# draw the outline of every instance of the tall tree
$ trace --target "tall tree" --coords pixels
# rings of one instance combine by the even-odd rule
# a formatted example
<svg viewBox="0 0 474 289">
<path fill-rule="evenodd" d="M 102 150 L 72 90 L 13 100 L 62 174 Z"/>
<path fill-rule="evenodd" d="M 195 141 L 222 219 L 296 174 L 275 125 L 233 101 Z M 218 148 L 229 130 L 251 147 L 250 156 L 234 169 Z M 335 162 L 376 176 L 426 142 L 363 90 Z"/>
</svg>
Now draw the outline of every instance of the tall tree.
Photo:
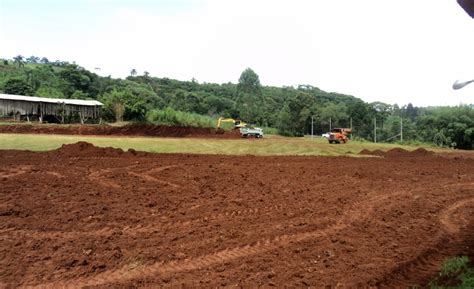
<svg viewBox="0 0 474 289">
<path fill-rule="evenodd" d="M 262 122 L 263 109 L 264 103 L 262 95 L 262 88 L 260 83 L 259 76 L 250 68 L 246 68 L 242 73 L 239 79 L 238 85 L 237 86 L 238 102 L 241 117 L 246 121 L 251 122 Z"/>
<path fill-rule="evenodd" d="M 343 104 L 341 104 L 331 103 L 321 108 L 319 112 L 320 121 L 323 123 L 327 124 L 329 129 L 329 122 L 331 122 L 332 128 L 339 126 L 346 126 L 348 125 L 343 125 L 342 121 L 348 119 L 347 111 L 347 107 Z"/>
<path fill-rule="evenodd" d="M 24 58 L 22 55 L 17 55 L 17 56 L 13 58 L 14 62 L 14 64 L 18 66 L 18 68 L 24 67 L 25 63 Z"/>
<path fill-rule="evenodd" d="M 135 76 L 137 73 L 136 69 L 132 68 L 134 69 L 131 69 L 130 74 L 131 76 Z"/>
<path fill-rule="evenodd" d="M 238 86 L 237 87 L 239 92 L 245 93 L 248 94 L 260 95 L 261 93 L 261 86 L 260 82 L 259 77 L 251 68 L 247 68 L 242 72 L 238 82 Z"/>
<path fill-rule="evenodd" d="M 67 97 L 71 97 L 71 96 L 76 90 L 80 90 L 85 92 L 89 90 L 91 85 L 91 81 L 93 77 L 92 73 L 77 65 L 73 64 L 64 65 L 64 69 L 59 72 L 59 76 L 66 82 L 62 87 L 62 91 Z"/>
<path fill-rule="evenodd" d="M 37 64 L 40 60 L 40 58 L 32 55 L 33 56 L 31 56 L 25 60 L 27 61 L 25 62 L 30 63 Z"/>
<path fill-rule="evenodd" d="M 28 82 L 23 79 L 15 78 L 13 78 L 8 80 L 5 84 L 4 88 L 4 92 L 8 94 L 29 96 L 33 95 L 34 90 L 33 89 L 28 83 Z"/>
<path fill-rule="evenodd" d="M 413 121 L 415 120 L 415 119 L 418 115 L 418 108 L 413 106 L 410 102 L 406 107 L 404 107 L 405 116 L 409 118 Z"/>
</svg>

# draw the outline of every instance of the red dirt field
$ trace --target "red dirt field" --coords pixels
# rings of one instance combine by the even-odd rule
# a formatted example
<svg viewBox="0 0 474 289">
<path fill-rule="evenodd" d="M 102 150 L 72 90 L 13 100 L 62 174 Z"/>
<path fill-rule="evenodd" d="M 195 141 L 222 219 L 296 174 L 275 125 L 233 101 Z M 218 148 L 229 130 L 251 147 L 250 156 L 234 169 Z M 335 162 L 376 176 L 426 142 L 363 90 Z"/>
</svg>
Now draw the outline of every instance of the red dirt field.
<svg viewBox="0 0 474 289">
<path fill-rule="evenodd" d="M 406 287 L 416 284 L 422 286 L 435 276 L 445 258 L 460 255 L 474 256 L 474 163 L 472 158 L 447 158 L 437 155 L 393 153 L 386 157 L 351 158 L 341 157 L 273 157 L 154 154 L 98 148 L 86 143 L 77 143 L 52 152 L 0 151 L 0 287 L 28 286 L 46 288 L 71 287 L 213 287 L 217 286 L 358 287 Z"/>
<path fill-rule="evenodd" d="M 98 125 L 78 125 L 40 124 L 30 125 L 26 124 L 18 125 L 13 124 L 11 125 L 0 125 L 0 133 L 17 133 L 40 134 L 82 135 L 103 135 L 107 136 L 111 135 L 120 136 L 141 136 L 164 137 L 183 137 L 216 138 L 240 138 L 242 134 L 237 130 L 226 131 L 222 129 L 206 128 L 190 127 L 170 126 L 147 124 L 134 124 L 122 126 Z"/>
</svg>

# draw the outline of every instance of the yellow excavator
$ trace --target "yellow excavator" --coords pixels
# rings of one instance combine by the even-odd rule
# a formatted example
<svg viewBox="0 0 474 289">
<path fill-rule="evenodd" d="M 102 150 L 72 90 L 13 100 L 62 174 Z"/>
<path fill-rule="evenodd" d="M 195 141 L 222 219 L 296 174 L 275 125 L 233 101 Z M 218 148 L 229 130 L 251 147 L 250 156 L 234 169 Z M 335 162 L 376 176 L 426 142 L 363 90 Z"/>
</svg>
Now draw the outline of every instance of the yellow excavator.
<svg viewBox="0 0 474 289">
<path fill-rule="evenodd" d="M 262 138 L 263 136 L 263 129 L 249 126 L 248 124 L 239 120 L 234 119 L 230 118 L 226 118 L 220 117 L 218 120 L 216 129 L 219 129 L 222 123 L 226 122 L 230 122 L 234 124 L 234 128 L 239 130 L 242 136 L 243 137 L 247 137 L 251 136 L 257 138 Z"/>
<path fill-rule="evenodd" d="M 247 124 L 239 120 L 234 119 L 230 118 L 226 118 L 220 117 L 218 120 L 217 125 L 217 129 L 219 129 L 222 123 L 232 122 L 233 123 L 235 128 L 239 128 L 246 127 L 247 125 Z"/>
</svg>

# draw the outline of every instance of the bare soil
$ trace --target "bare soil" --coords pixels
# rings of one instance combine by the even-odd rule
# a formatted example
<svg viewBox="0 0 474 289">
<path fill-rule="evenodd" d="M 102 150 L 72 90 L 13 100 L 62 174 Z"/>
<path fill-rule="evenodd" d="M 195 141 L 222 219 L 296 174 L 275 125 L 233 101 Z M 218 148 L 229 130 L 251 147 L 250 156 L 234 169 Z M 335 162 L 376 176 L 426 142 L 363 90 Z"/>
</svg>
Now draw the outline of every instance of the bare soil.
<svg viewBox="0 0 474 289">
<path fill-rule="evenodd" d="M 240 138 L 242 134 L 237 130 L 226 131 L 222 129 L 174 126 L 170 126 L 147 124 L 134 124 L 122 126 L 98 125 L 65 125 L 53 124 L 37 125 L 39 124 L 31 125 L 26 124 L 22 125 L 11 124 L 13 125 L 0 125 L 0 133 L 16 133 L 39 134 L 83 135 L 95 135 L 108 136 L 112 135 L 119 136 L 140 136 L 163 137 L 193 137 L 216 138 Z"/>
<path fill-rule="evenodd" d="M 53 288 L 66 286 L 83 287 L 153 287 L 278 286 L 296 287 L 349 286 L 407 287 L 416 284 L 423 286 L 436 275 L 444 259 L 457 255 L 474 256 L 474 160 L 460 154 L 455 157 L 401 152 L 375 158 L 218 156 L 177 154 L 154 154 L 95 147 L 86 143 L 77 143 L 50 152 L 0 151 L 0 287 L 35 286 Z"/>
<path fill-rule="evenodd" d="M 387 151 L 377 150 L 372 151 L 365 149 L 359 152 L 359 154 L 364 155 L 368 155 L 384 157 L 417 157 L 434 155 L 435 153 L 432 151 L 427 150 L 423 148 L 418 148 L 412 151 L 410 151 L 400 148 L 393 148 Z M 467 152 L 464 153 L 464 157 L 472 157 L 472 155 Z M 460 153 L 462 157 L 463 155 L 462 150 Z"/>
</svg>

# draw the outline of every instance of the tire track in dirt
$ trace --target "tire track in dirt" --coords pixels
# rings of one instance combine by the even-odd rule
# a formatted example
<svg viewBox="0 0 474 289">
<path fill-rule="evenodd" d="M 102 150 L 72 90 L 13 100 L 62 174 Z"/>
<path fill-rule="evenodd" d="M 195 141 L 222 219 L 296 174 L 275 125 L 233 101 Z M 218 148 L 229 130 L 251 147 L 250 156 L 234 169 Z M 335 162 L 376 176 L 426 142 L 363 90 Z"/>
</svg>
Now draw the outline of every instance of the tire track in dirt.
<svg viewBox="0 0 474 289">
<path fill-rule="evenodd" d="M 46 231 L 18 229 L 12 228 L 0 230 L 0 234 L 7 234 L 11 236 L 22 238 L 28 237 L 26 238 L 42 239 L 46 238 L 69 239 L 73 239 L 78 237 L 93 236 L 91 237 L 102 236 L 108 236 L 116 232 L 122 232 L 122 233 L 134 236 L 138 234 L 152 233 L 158 230 L 162 231 L 171 230 L 175 230 L 176 228 L 189 227 L 201 222 L 207 222 L 220 220 L 225 218 L 255 214 L 260 213 L 271 213 L 277 210 L 281 211 L 288 208 L 281 205 L 275 205 L 262 208 L 249 209 L 243 210 L 234 210 L 223 213 L 192 219 L 193 220 L 172 221 L 147 225 L 139 225 L 132 227 L 106 227 L 98 230 L 82 231 Z M 305 208 L 298 208 L 299 212 Z M 289 212 L 291 210 L 284 210 Z"/>
<path fill-rule="evenodd" d="M 59 178 L 63 178 L 66 177 L 62 174 L 58 172 L 51 171 L 47 171 L 43 173 Z"/>
<path fill-rule="evenodd" d="M 162 231 L 173 230 L 177 228 L 190 227 L 200 223 L 217 221 L 228 218 L 241 217 L 247 217 L 253 215 L 271 214 L 277 212 L 282 212 L 291 213 L 295 211 L 303 211 L 309 207 L 292 208 L 282 204 L 277 204 L 272 206 L 266 206 L 259 208 L 252 208 L 240 210 L 232 210 L 225 212 L 187 220 L 159 222 L 154 222 L 148 225 L 138 225 L 131 227 L 127 226 L 123 227 L 106 227 L 98 230 L 84 231 L 49 231 L 27 230 L 8 229 L 9 234 L 19 237 L 38 238 L 62 238 L 67 239 L 85 236 L 108 236 L 116 232 L 121 232 L 130 235 L 153 233 L 158 230 Z M 349 205 L 350 209 L 365 201 L 361 200 Z M 176 166 L 169 166 L 156 169 L 154 170 L 164 170 Z M 455 186 L 465 186 L 465 183 L 460 183 Z M 409 194 L 414 194 L 419 191 L 410 191 Z M 6 230 L 0 231 L 0 234 L 7 232 Z M 308 219 L 305 223 L 313 223 Z M 403 194 L 409 193 L 405 191 Z M 389 196 L 395 196 L 393 194 Z"/>
<path fill-rule="evenodd" d="M 9 178 L 22 175 L 26 173 L 30 172 L 33 167 L 32 165 L 26 165 L 24 166 L 18 166 L 10 168 L 5 170 L 1 170 L 1 177 L 6 179 Z"/>
<path fill-rule="evenodd" d="M 361 200 L 354 202 L 350 205 L 350 209 L 345 212 L 341 218 L 325 229 L 298 233 L 290 235 L 282 235 L 271 238 L 261 239 L 255 243 L 227 249 L 214 253 L 198 257 L 190 258 L 178 261 L 162 262 L 157 262 L 151 265 L 131 269 L 127 266 L 111 271 L 107 271 L 89 279 L 78 279 L 55 283 L 37 285 L 35 288 L 62 287 L 66 287 L 70 284 L 74 284 L 75 287 L 96 286 L 133 279 L 138 277 L 143 278 L 159 274 L 164 275 L 177 272 L 197 270 L 209 267 L 214 265 L 232 261 L 239 258 L 264 253 L 292 243 L 300 242 L 309 239 L 321 239 L 349 227 L 352 223 L 359 222 L 368 218 L 376 206 L 380 206 L 383 202 L 388 200 L 393 197 L 407 194 L 407 192 L 400 192 L 392 194 L 379 196 L 365 200 Z"/>
<path fill-rule="evenodd" d="M 171 165 L 167 166 L 164 166 L 152 169 L 145 173 L 146 172 L 138 172 L 128 171 L 128 174 L 131 175 L 138 177 L 150 182 L 155 182 L 173 187 L 174 188 L 181 188 L 182 186 L 178 184 L 160 179 L 151 175 L 153 173 L 157 173 L 162 172 L 169 169 L 182 167 L 183 166 L 175 165 Z"/>
<path fill-rule="evenodd" d="M 428 284 L 423 284 L 438 272 L 441 268 L 441 264 L 448 258 L 452 257 L 454 253 L 456 245 L 460 242 L 459 238 L 461 233 L 460 231 L 463 224 L 457 222 L 453 222 L 453 217 L 456 212 L 470 205 L 474 205 L 474 197 L 469 197 L 455 202 L 440 212 L 438 218 L 441 228 L 432 239 L 437 240 L 435 245 L 421 252 L 418 256 L 411 260 L 405 261 L 385 276 L 383 280 L 377 283 L 377 286 L 383 287 L 388 285 L 401 288 L 416 286 L 424 286 Z M 474 211 L 474 206 L 471 213 L 463 212 L 463 215 L 472 216 Z M 464 232 L 469 236 L 474 235 L 474 232 Z M 407 282 L 411 279 L 411 283 Z"/>
<path fill-rule="evenodd" d="M 174 188 L 179 188 L 183 187 L 181 185 L 166 181 L 162 180 L 144 173 L 128 172 L 129 175 L 131 175 L 139 177 L 147 181 L 152 182 L 160 183 L 161 184 L 170 186 Z"/>
<path fill-rule="evenodd" d="M 448 233 L 455 234 L 459 233 L 462 225 L 457 222 L 453 222 L 453 217 L 454 213 L 462 208 L 466 207 L 470 205 L 473 205 L 473 210 L 472 208 L 473 213 L 474 213 L 474 197 L 465 199 L 459 201 L 445 209 L 439 216 L 439 220 L 440 222 Z M 469 214 L 466 214 L 471 217 L 474 215 L 474 214 Z M 466 219 L 463 220 L 466 221 Z"/>
<path fill-rule="evenodd" d="M 164 166 L 152 169 L 148 171 L 149 175 L 151 173 L 155 173 L 162 172 L 169 169 L 176 168 L 182 168 L 182 166 L 178 165 L 167 165 L 169 166 Z"/>
<path fill-rule="evenodd" d="M 98 230 L 84 231 L 48 231 L 30 230 L 10 228 L 0 230 L 0 236 L 4 235 L 4 237 L 9 238 L 17 238 L 24 239 L 22 238 L 35 239 L 43 239 L 47 238 L 56 239 L 71 239 L 85 237 L 89 236 L 92 237 L 98 237 L 108 236 L 117 230 L 106 228 Z"/>
<path fill-rule="evenodd" d="M 91 172 L 87 174 L 87 178 L 91 181 L 104 187 L 116 189 L 118 189 L 122 188 L 122 186 L 105 175 L 105 174 L 114 175 L 117 171 L 122 172 L 127 170 L 136 168 L 135 164 L 134 165 L 127 166 L 111 169 L 99 169 Z"/>
<path fill-rule="evenodd" d="M 87 176 L 90 180 L 104 187 L 116 189 L 121 189 L 121 186 L 114 181 L 110 180 L 110 178 L 107 178 L 103 175 L 106 173 L 112 173 L 112 170 L 106 169 L 102 169 L 104 170 L 100 170 L 89 173 Z"/>
<path fill-rule="evenodd" d="M 278 204 L 273 206 L 267 206 L 260 208 L 254 208 L 238 210 L 232 210 L 221 213 L 214 214 L 205 216 L 201 216 L 190 220 L 186 220 L 162 223 L 156 224 L 143 225 L 139 225 L 132 227 L 124 228 L 124 233 L 128 233 L 132 234 L 139 233 L 149 233 L 154 231 L 158 229 L 164 230 L 169 229 L 173 229 L 195 225 L 199 223 L 205 223 L 218 221 L 224 219 L 239 217 L 248 217 L 254 215 L 260 215 L 273 213 L 279 211 L 291 212 L 291 208 L 286 207 L 282 204 Z M 299 208 L 295 210 L 301 211 L 305 208 Z"/>
<path fill-rule="evenodd" d="M 171 221 L 154 223 L 147 225 L 138 225 L 131 227 L 128 226 L 122 227 L 117 226 L 113 227 L 105 227 L 99 230 L 81 231 L 41 231 L 33 229 L 29 230 L 25 229 L 19 229 L 11 228 L 0 230 L 0 234 L 7 234 L 12 237 L 42 239 L 46 238 L 69 239 L 73 239 L 78 237 L 93 236 L 91 237 L 104 236 L 109 236 L 116 232 L 122 232 L 122 233 L 134 236 L 141 233 L 152 233 L 158 230 L 162 231 L 171 230 L 175 230 L 176 228 L 189 227 L 198 223 L 204 222 L 217 221 L 226 218 L 241 216 L 248 216 L 253 214 L 272 213 L 276 211 L 285 211 L 290 212 L 290 209 L 282 204 L 271 206 L 266 206 L 262 208 L 257 208 L 241 210 L 233 210 L 222 213 L 196 218 L 189 220 Z M 299 208 L 300 211 L 305 208 Z"/>
</svg>

